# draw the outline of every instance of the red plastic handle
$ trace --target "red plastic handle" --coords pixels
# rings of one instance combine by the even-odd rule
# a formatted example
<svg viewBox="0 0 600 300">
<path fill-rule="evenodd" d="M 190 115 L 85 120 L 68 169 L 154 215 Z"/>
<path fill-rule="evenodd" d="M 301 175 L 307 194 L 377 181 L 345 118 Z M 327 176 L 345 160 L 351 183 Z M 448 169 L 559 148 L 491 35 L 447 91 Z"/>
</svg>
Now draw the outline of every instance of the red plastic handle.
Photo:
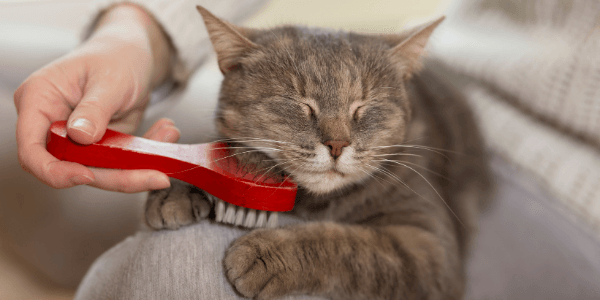
<svg viewBox="0 0 600 300">
<path fill-rule="evenodd" d="M 214 143 L 187 145 L 159 142 L 129 135 L 111 130 L 107 130 L 105 135 L 99 142 L 89 145 L 79 145 L 67 137 L 66 126 L 66 121 L 60 121 L 52 123 L 47 140 L 47 150 L 58 159 L 78 163 L 92 167 L 119 169 L 151 169 L 160 171 L 171 177 L 190 183 L 222 200 L 235 205 L 252 209 L 271 211 L 289 211 L 293 209 L 297 190 L 297 185 L 288 178 L 278 179 L 246 173 L 238 166 L 236 158 L 232 156 L 226 144 L 220 143 Z"/>
</svg>

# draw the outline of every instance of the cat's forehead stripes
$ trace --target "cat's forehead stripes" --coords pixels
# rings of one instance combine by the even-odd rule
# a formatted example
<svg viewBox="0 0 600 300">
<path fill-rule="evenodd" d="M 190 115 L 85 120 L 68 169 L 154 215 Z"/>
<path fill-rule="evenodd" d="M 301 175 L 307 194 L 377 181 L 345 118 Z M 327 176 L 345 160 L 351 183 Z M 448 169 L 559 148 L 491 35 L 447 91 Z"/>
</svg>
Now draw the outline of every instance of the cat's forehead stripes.
<svg viewBox="0 0 600 300">
<path fill-rule="evenodd" d="M 314 65 L 306 66 L 307 74 L 301 74 L 307 77 L 304 83 L 305 97 L 310 98 L 315 100 L 322 111 L 336 112 L 343 108 L 347 107 L 353 102 L 357 100 L 361 100 L 363 95 L 362 81 L 357 79 L 359 78 L 352 73 L 357 73 L 348 66 L 341 66 L 334 71 L 328 66 L 322 66 Z M 320 74 L 318 77 L 311 74 Z"/>
<path fill-rule="evenodd" d="M 368 96 L 368 87 L 364 85 L 367 81 L 364 77 L 368 74 L 362 69 L 368 64 L 360 61 L 365 55 L 356 55 L 358 50 L 350 42 L 345 34 L 328 32 L 324 31 L 318 34 L 310 33 L 304 30 L 290 28 L 277 31 L 272 31 L 257 43 L 264 45 L 268 50 L 264 57 L 264 63 L 275 66 L 280 70 L 272 70 L 280 81 L 284 75 L 290 78 L 290 83 L 295 91 L 302 97 L 314 100 L 323 112 L 340 113 L 348 108 L 354 101 L 364 101 Z"/>
</svg>

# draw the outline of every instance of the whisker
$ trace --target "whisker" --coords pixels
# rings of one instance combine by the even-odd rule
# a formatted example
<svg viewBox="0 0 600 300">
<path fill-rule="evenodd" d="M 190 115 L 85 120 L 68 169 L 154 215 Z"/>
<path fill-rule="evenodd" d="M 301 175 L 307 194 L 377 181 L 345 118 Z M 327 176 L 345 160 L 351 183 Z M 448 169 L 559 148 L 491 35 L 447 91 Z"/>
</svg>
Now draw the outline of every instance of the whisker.
<svg viewBox="0 0 600 300">
<path fill-rule="evenodd" d="M 262 147 L 257 147 L 260 148 L 254 147 L 237 147 L 233 146 L 235 147 L 226 147 L 214 148 L 215 150 L 220 149 L 230 149 L 234 148 L 245 149 L 251 149 L 253 150 L 243 151 L 245 152 L 236 153 L 223 157 L 211 160 L 213 161 L 211 162 L 216 162 L 232 157 L 248 153 L 258 152 L 262 152 L 266 149 L 268 149 L 278 151 L 284 151 L 279 149 L 274 148 Z M 193 170 L 194 169 L 201 168 L 201 166 L 195 166 L 181 171 L 165 173 L 166 175 L 181 173 Z M 246 166 L 242 166 L 243 169 Z"/>
<path fill-rule="evenodd" d="M 256 180 L 254 181 L 259 181 L 274 168 L 280 165 L 286 164 L 292 162 L 292 161 L 296 161 L 298 159 L 292 159 L 294 160 L 289 160 L 276 164 L 268 169 L 267 171 L 263 172 L 263 174 Z M 268 167 L 266 167 L 256 171 L 258 172 L 267 168 Z"/>
<path fill-rule="evenodd" d="M 258 138 L 244 137 L 241 137 L 237 138 L 225 138 L 220 141 L 228 141 L 241 143 L 244 142 L 263 142 L 281 144 L 292 144 L 288 142 L 274 140 L 268 139 Z"/>
<path fill-rule="evenodd" d="M 397 161 L 386 159 L 383 159 L 379 160 L 372 160 L 375 162 L 383 162 L 392 163 L 400 165 L 400 163 L 412 165 L 416 167 L 420 168 L 433 174 L 441 177 L 448 180 L 452 180 L 450 178 L 446 176 L 432 170 L 428 168 L 422 166 L 415 163 L 410 162 L 406 161 Z"/>
<path fill-rule="evenodd" d="M 231 155 L 226 156 L 218 159 L 213 160 L 213 162 L 216 162 L 225 159 L 235 156 L 241 155 L 247 153 L 258 152 L 262 152 L 262 150 L 255 149 L 257 150 L 252 150 L 246 151 L 239 153 L 235 153 Z"/>
<path fill-rule="evenodd" d="M 467 227 L 464 224 L 443 198 L 439 193 L 427 179 L 420 173 L 414 169 L 409 166 L 398 163 L 400 164 L 416 173 L 418 175 L 428 184 L 440 199 L 450 211 L 460 224 L 465 228 Z M 385 170 L 384 174 L 385 174 L 392 177 L 392 178 L 396 179 L 406 187 L 421 198 L 425 200 L 430 201 L 415 191 L 411 188 L 403 181 L 389 171 Z M 376 168 L 381 171 L 385 169 L 380 168 Z"/>
<path fill-rule="evenodd" d="M 234 146 L 232 147 L 226 147 L 212 148 L 213 150 L 230 149 L 265 149 L 277 151 L 283 151 L 283 150 L 275 148 L 267 147 L 262 147 L 244 146 Z"/>
<path fill-rule="evenodd" d="M 386 168 L 381 168 L 367 164 L 368 165 L 374 168 L 378 171 L 399 182 L 403 185 L 408 188 L 416 194 L 419 195 L 416 191 L 412 190 L 406 183 L 397 176 L 388 170 L 384 169 Z"/>
<path fill-rule="evenodd" d="M 385 188 L 385 186 L 381 181 L 381 179 L 375 176 L 375 174 L 370 173 L 365 170 L 362 168 L 358 166 L 357 165 L 357 169 L 358 169 L 367 175 L 372 178 L 376 181 L 384 188 Z"/>
<path fill-rule="evenodd" d="M 391 156 L 407 156 L 424 157 L 421 155 L 410 153 L 390 153 L 388 154 L 382 154 L 370 155 L 370 157 L 374 157 Z"/>
<path fill-rule="evenodd" d="M 379 146 L 371 148 L 373 149 L 383 149 L 396 147 L 407 148 L 412 148 L 417 149 L 430 151 L 438 154 L 444 157 L 449 160 L 451 159 L 446 155 L 439 151 L 443 151 L 445 150 L 440 150 L 433 148 L 425 146 L 415 145 L 390 145 L 388 146 Z"/>
<path fill-rule="evenodd" d="M 300 165 L 295 169 L 294 168 L 294 172 L 301 166 L 305 165 L 306 164 L 308 163 L 304 163 Z M 279 186 L 280 187 L 286 182 L 284 181 L 283 180 Z M 274 194 L 275 193 L 275 189 L 272 194 L 268 197 L 266 198 L 268 198 Z M 291 173 L 293 172 L 289 172 L 287 173 L 291 175 L 290 176 L 294 175 Z"/>
<path fill-rule="evenodd" d="M 451 150 L 434 147 L 422 145 L 417 145 L 403 144 L 401 145 L 392 145 L 380 146 L 372 147 L 371 149 L 387 148 L 394 147 L 415 148 L 429 150 L 433 150 L 455 154 L 464 155 L 463 153 Z"/>
<path fill-rule="evenodd" d="M 381 172 L 391 178 L 394 179 L 401 184 L 406 188 L 415 194 L 422 199 L 426 201 L 431 201 L 420 194 L 410 187 L 409 185 L 399 178 L 392 173 L 387 170 L 366 164 L 368 166 L 372 168 L 377 171 Z M 390 184 L 394 185 L 394 183 L 387 181 Z M 388 193 L 389 195 L 389 190 Z"/>
<path fill-rule="evenodd" d="M 432 189 L 442 201 L 445 205 L 450 211 L 461 225 L 465 228 L 467 227 L 464 224 L 456 214 L 447 203 L 439 193 L 427 179 L 420 173 L 413 168 L 407 165 L 398 162 L 398 164 L 402 165 L 407 168 L 411 170 L 421 177 Z"/>
</svg>

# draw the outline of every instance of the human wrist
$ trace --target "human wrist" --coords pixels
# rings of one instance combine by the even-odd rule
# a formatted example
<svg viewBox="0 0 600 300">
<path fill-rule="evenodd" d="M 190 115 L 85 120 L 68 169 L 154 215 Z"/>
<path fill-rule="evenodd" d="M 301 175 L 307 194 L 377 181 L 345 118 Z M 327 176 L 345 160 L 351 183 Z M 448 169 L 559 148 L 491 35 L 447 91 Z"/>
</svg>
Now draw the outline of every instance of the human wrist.
<svg viewBox="0 0 600 300">
<path fill-rule="evenodd" d="M 174 50 L 168 37 L 160 25 L 152 16 L 139 6 L 127 3 L 123 3 L 110 8 L 100 16 L 94 28 L 90 39 L 98 39 L 110 38 L 122 39 L 124 42 L 133 43 L 149 50 L 150 57 L 152 64 L 150 78 L 150 89 L 157 87 L 167 79 L 171 74 L 173 60 Z"/>
</svg>

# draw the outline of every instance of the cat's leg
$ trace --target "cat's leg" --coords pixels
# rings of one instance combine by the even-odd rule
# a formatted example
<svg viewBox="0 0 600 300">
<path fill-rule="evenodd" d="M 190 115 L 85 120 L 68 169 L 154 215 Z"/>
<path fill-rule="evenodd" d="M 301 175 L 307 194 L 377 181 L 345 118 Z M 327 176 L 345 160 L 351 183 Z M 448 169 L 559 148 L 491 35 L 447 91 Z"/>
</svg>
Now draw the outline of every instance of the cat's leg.
<svg viewBox="0 0 600 300">
<path fill-rule="evenodd" d="M 175 179 L 171 179 L 171 187 L 161 190 L 151 191 L 146 202 L 145 219 L 148 226 L 154 229 L 177 229 L 182 226 L 193 224 L 208 216 L 214 204 L 214 200 L 212 196 L 190 184 Z"/>
<path fill-rule="evenodd" d="M 323 296 L 334 299 L 461 299 L 464 288 L 463 265 L 453 238 L 442 238 L 428 230 L 417 226 L 390 226 L 372 227 L 325 222 L 318 222 L 273 229 L 256 230 L 237 239 L 226 252 L 224 263 L 227 278 L 243 296 L 261 299 L 272 299 L 284 295 L 297 293 Z"/>
</svg>

